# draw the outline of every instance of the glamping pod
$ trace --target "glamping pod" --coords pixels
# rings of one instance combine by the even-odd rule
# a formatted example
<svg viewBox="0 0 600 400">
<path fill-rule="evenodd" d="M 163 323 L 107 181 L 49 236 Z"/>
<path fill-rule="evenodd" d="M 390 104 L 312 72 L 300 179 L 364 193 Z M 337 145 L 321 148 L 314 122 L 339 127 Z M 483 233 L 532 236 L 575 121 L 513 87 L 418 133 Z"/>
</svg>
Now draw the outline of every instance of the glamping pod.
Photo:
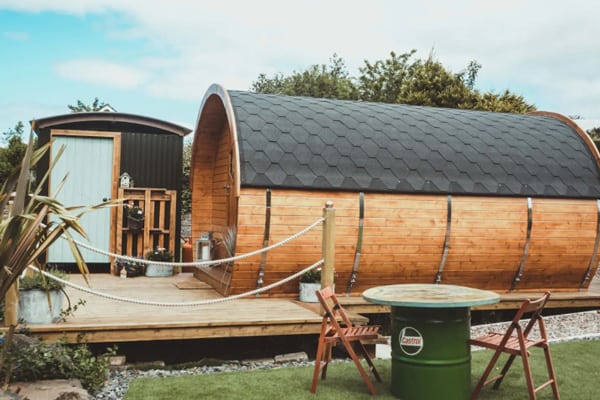
<svg viewBox="0 0 600 400">
<path fill-rule="evenodd" d="M 235 254 L 241 254 L 276 243 L 305 228 L 320 217 L 326 200 L 333 200 L 336 211 L 335 276 L 336 292 L 358 295 L 367 288 L 384 284 L 433 282 L 464 285 L 499 291 L 586 290 L 598 264 L 600 196 L 599 154 L 589 137 L 567 118 L 549 112 L 524 115 L 260 94 L 230 90 L 214 85 L 206 92 L 197 121 L 191 167 L 193 240 L 212 234 L 218 244 L 231 231 L 236 240 Z M 240 293 L 278 281 L 317 261 L 321 256 L 321 226 L 285 246 L 228 265 L 196 271 L 196 275 L 225 294 Z M 296 279 L 269 291 L 270 296 L 297 296 Z M 213 257 L 226 257 L 225 247 L 217 245 Z"/>
<path fill-rule="evenodd" d="M 67 178 L 57 197 L 64 205 L 94 205 L 108 199 L 128 199 L 125 206 L 95 211 L 84 216 L 81 221 L 93 247 L 113 253 L 139 257 L 159 245 L 179 255 L 181 179 L 183 152 L 183 139 L 191 130 L 172 123 L 152 118 L 123 113 L 107 112 L 73 113 L 39 119 L 31 122 L 41 145 L 52 141 L 49 155 L 38 164 L 38 174 L 46 174 L 52 160 L 55 164 L 50 172 L 49 187 L 44 188 L 46 192 L 55 193 L 63 178 Z M 107 272 L 110 264 L 112 272 L 116 272 L 110 256 L 83 248 L 82 253 L 91 270 Z M 50 248 L 47 254 L 47 263 L 67 266 L 74 262 L 66 243 L 60 240 Z M 128 222 L 127 213 L 133 205 L 143 210 L 145 223 L 138 229 L 133 229 Z M 57 158 L 63 144 L 65 152 Z"/>
</svg>

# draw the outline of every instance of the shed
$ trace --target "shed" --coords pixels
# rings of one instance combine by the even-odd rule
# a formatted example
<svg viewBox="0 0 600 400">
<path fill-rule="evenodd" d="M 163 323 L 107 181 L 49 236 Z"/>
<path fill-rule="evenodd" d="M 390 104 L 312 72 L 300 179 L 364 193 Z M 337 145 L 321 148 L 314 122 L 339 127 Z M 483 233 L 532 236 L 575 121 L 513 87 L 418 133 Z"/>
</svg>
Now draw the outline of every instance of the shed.
<svg viewBox="0 0 600 400">
<path fill-rule="evenodd" d="M 85 112 L 53 116 L 32 121 L 39 143 L 44 144 L 52 141 L 50 153 L 38 164 L 38 174 L 46 174 L 51 160 L 56 157 L 60 149 L 64 144 L 64 151 L 51 172 L 46 192 L 54 193 L 63 177 L 67 176 L 64 186 L 57 196 L 65 205 L 95 205 L 105 200 L 119 198 L 128 199 L 122 207 L 108 208 L 85 215 L 82 223 L 93 247 L 113 253 L 139 257 L 158 246 L 179 254 L 181 185 L 183 139 L 191 130 L 169 122 L 142 116 L 117 112 Z M 57 265 L 72 264 L 73 260 L 66 244 L 61 241 L 49 249 L 46 262 Z M 107 255 L 84 249 L 83 256 L 93 270 L 108 271 L 108 265 L 113 261 Z M 144 209 L 145 222 L 142 230 L 131 230 L 127 221 L 127 210 L 134 205 Z M 129 175 L 133 182 L 121 184 L 120 179 L 123 174 Z"/>
<path fill-rule="evenodd" d="M 433 282 L 464 285 L 500 291 L 528 291 L 546 289 L 569 291 L 586 290 L 597 268 L 600 221 L 600 155 L 587 134 L 569 119 L 554 113 L 538 112 L 527 115 L 285 96 L 226 90 L 213 84 L 205 95 L 198 115 L 192 158 L 192 236 L 196 240 L 202 231 L 214 232 L 216 236 L 235 226 L 238 255 L 280 241 L 320 218 L 325 201 L 333 200 L 336 210 L 336 291 L 356 296 L 368 288 L 383 284 Z M 239 293 L 282 279 L 320 259 L 321 231 L 314 231 L 287 245 L 268 252 L 266 258 L 252 257 L 228 266 L 195 273 L 224 293 Z M 270 291 L 273 295 L 296 296 L 297 280 Z"/>
</svg>

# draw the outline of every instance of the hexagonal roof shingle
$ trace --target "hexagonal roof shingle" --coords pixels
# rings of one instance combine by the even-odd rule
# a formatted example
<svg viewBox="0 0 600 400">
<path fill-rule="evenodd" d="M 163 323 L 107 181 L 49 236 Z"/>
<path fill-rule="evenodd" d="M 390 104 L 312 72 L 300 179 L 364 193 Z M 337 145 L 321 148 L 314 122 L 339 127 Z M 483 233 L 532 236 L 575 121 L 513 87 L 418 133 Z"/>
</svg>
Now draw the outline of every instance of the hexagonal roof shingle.
<svg viewBox="0 0 600 400">
<path fill-rule="evenodd" d="M 572 127 L 557 118 L 543 115 L 524 115 L 412 106 L 262 94 L 238 91 L 228 91 L 236 121 L 240 152 L 241 186 L 258 187 L 414 193 L 440 193 L 511 196 L 538 196 L 599 198 L 600 194 L 600 169 L 590 148 Z"/>
</svg>

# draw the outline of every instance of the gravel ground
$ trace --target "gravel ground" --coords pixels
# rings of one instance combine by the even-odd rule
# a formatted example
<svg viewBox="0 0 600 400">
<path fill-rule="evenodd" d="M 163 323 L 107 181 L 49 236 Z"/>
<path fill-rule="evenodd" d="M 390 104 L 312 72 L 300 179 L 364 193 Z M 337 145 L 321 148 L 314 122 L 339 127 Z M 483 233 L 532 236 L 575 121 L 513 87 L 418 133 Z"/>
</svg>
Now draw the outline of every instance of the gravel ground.
<svg viewBox="0 0 600 400">
<path fill-rule="evenodd" d="M 130 368 L 112 371 L 108 380 L 103 389 L 95 395 L 94 399 L 101 400 L 118 400 L 122 399 L 131 381 L 139 377 L 161 377 L 218 373 L 234 371 L 239 371 L 313 365 L 312 361 L 296 361 L 284 363 L 276 363 L 271 359 L 250 361 L 231 362 L 218 366 L 206 366 L 174 371 L 156 369 L 147 371 L 140 371 Z M 581 339 L 600 339 L 600 311 L 590 311 L 584 312 L 544 317 L 550 341 L 557 342 Z M 507 328 L 508 323 L 496 323 L 496 324 L 473 326 L 471 332 L 472 337 L 484 334 L 489 330 L 502 331 Z M 378 352 L 378 354 L 390 354 L 388 351 Z M 532 335 L 536 335 L 535 330 Z"/>
<path fill-rule="evenodd" d="M 548 338 L 550 342 L 559 342 L 580 339 L 595 339 L 600 338 L 600 311 L 591 311 L 576 313 L 557 315 L 544 317 Z M 476 326 L 472 327 L 471 332 L 472 337 L 480 336 L 490 331 L 494 331 L 503 332 L 508 328 L 509 322 L 502 322 L 493 324 Z M 537 337 L 537 329 L 531 333 L 532 337 Z"/>
</svg>

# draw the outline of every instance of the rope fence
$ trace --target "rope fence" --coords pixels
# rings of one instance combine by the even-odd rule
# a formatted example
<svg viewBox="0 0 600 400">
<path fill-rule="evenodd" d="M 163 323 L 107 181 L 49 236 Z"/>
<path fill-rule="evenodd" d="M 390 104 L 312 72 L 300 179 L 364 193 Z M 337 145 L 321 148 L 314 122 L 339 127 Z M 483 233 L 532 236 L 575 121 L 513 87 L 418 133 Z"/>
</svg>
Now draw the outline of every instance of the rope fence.
<svg viewBox="0 0 600 400">
<path fill-rule="evenodd" d="M 72 241 L 79 246 L 93 252 L 103 255 L 115 258 L 119 260 L 146 264 L 147 265 L 155 265 L 179 267 L 214 267 L 217 265 L 236 261 L 264 253 L 284 245 L 294 240 L 310 231 L 323 222 L 326 218 L 322 217 L 302 230 L 291 236 L 279 242 L 263 248 L 247 253 L 232 257 L 216 260 L 212 260 L 196 262 L 167 262 L 147 260 L 113 253 L 99 249 L 85 243 L 75 240 Z"/>
<path fill-rule="evenodd" d="M 143 300 L 130 298 L 104 293 L 79 285 L 73 283 L 55 276 L 36 267 L 30 265 L 28 268 L 41 273 L 46 277 L 54 280 L 74 289 L 93 295 L 111 300 L 135 304 L 164 307 L 186 307 L 208 305 L 230 301 L 258 294 L 284 284 L 299 277 L 305 273 L 322 265 L 324 261 L 322 259 L 308 267 L 279 281 L 273 283 L 264 287 L 247 292 L 227 297 L 190 302 L 160 302 L 148 300 Z"/>
<path fill-rule="evenodd" d="M 262 293 L 300 277 L 307 272 L 312 270 L 324 264 L 324 260 L 322 259 L 313 264 L 281 280 L 260 288 L 236 295 L 220 298 L 189 302 L 162 302 L 136 299 L 99 292 L 91 288 L 75 284 L 51 274 L 36 267 L 30 265 L 28 268 L 34 271 L 41 273 L 46 277 L 67 286 L 80 291 L 86 293 L 111 300 L 136 304 L 165 307 L 181 307 L 207 305 L 230 301 Z M 212 266 L 239 260 L 254 256 L 282 246 L 294 240 L 310 231 L 326 220 L 324 216 L 302 230 L 279 242 L 269 246 L 247 253 L 236 256 L 223 259 L 198 262 L 189 262 L 185 263 L 173 262 L 159 262 L 115 254 L 94 247 L 76 240 L 73 240 L 77 245 L 94 252 L 104 255 L 110 256 L 120 260 L 129 261 L 147 264 L 162 265 L 178 267 L 195 267 Z"/>
</svg>

